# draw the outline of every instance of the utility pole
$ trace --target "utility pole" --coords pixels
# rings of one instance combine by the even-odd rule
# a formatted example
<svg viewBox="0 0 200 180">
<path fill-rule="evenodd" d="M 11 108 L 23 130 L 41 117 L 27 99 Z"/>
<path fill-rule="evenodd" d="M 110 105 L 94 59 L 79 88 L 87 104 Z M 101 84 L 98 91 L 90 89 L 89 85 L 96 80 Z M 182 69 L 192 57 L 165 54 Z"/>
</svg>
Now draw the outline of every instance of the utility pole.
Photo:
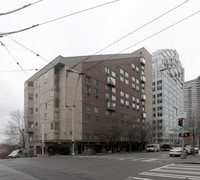
<svg viewBox="0 0 200 180">
<path fill-rule="evenodd" d="M 42 158 L 44 155 L 44 119 L 42 119 Z"/>
<path fill-rule="evenodd" d="M 194 147 L 195 145 L 195 141 L 194 128 L 193 129 L 193 156 L 195 156 L 195 151 Z M 195 122 L 194 124 L 195 116 L 193 114 L 193 128 L 194 126 Z"/>
<path fill-rule="evenodd" d="M 75 155 L 74 148 L 74 110 L 75 106 L 72 106 L 72 155 Z"/>
</svg>

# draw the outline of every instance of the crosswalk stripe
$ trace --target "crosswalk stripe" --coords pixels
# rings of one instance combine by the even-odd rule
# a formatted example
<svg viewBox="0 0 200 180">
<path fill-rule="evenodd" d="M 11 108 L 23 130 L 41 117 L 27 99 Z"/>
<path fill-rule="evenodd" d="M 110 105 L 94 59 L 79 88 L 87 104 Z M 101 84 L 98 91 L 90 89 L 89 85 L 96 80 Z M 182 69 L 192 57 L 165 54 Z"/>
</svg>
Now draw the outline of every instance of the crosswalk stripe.
<svg viewBox="0 0 200 180">
<path fill-rule="evenodd" d="M 147 162 L 159 160 L 160 159 L 150 158 L 152 159 L 143 160 L 141 161 Z"/>
<path fill-rule="evenodd" d="M 134 161 L 143 160 L 147 158 L 135 158 L 137 159 L 133 159 L 130 161 Z"/>
<path fill-rule="evenodd" d="M 129 178 L 125 180 L 154 180 L 152 179 L 142 178 L 138 177 L 127 177 Z"/>
<path fill-rule="evenodd" d="M 200 176 L 193 176 L 174 174 L 159 173 L 145 172 L 139 173 L 141 175 L 155 176 L 158 177 L 165 177 L 179 179 L 187 179 L 196 180 L 200 180 Z"/>
</svg>

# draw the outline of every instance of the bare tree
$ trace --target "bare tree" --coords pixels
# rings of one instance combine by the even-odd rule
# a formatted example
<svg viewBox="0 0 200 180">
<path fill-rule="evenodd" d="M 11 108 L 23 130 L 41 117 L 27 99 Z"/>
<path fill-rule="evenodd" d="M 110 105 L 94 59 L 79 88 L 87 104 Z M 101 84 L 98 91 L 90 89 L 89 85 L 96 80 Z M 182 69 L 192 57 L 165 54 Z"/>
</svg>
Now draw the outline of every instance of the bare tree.
<svg viewBox="0 0 200 180">
<path fill-rule="evenodd" d="M 25 148 L 25 143 L 26 137 L 24 129 L 24 117 L 22 113 L 19 110 L 17 111 L 10 112 L 10 118 L 6 124 L 5 125 L 5 129 L 6 127 L 5 133 L 6 137 L 5 144 L 12 145 L 17 145 L 23 148 Z"/>
</svg>

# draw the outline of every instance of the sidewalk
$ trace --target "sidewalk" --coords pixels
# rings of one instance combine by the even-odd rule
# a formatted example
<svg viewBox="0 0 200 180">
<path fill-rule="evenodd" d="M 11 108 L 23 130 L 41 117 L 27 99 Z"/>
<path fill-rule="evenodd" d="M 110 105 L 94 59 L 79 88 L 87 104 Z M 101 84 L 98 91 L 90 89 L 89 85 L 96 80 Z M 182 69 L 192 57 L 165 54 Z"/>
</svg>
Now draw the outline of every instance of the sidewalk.
<svg viewBox="0 0 200 180">
<path fill-rule="evenodd" d="M 175 162 L 177 163 L 192 164 L 200 164 L 200 154 L 195 154 L 195 156 L 191 155 L 189 155 L 184 159 L 180 159 Z"/>
</svg>

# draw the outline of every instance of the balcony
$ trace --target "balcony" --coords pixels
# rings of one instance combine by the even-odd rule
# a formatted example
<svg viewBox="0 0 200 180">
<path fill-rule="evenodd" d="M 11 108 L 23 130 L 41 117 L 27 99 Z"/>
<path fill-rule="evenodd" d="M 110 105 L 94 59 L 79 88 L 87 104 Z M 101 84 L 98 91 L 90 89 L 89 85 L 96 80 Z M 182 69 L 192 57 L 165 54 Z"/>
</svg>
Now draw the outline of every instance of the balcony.
<svg viewBox="0 0 200 180">
<path fill-rule="evenodd" d="M 144 67 L 145 63 L 145 59 L 142 57 L 140 57 L 140 62 Z"/>
<path fill-rule="evenodd" d="M 116 84 L 116 80 L 112 77 L 111 76 L 107 76 L 107 85 L 113 86 L 113 88 Z"/>
<path fill-rule="evenodd" d="M 147 95 L 143 94 L 142 93 L 141 98 L 142 101 L 146 101 L 146 96 Z"/>
<path fill-rule="evenodd" d="M 112 102 L 108 101 L 110 102 L 107 102 L 107 110 L 111 111 L 115 111 L 116 109 L 116 103 Z"/>
<path fill-rule="evenodd" d="M 146 119 L 146 112 L 143 112 L 142 115 L 142 119 Z"/>
<path fill-rule="evenodd" d="M 146 77 L 142 75 L 141 78 L 141 82 L 144 83 L 146 82 Z"/>
</svg>

